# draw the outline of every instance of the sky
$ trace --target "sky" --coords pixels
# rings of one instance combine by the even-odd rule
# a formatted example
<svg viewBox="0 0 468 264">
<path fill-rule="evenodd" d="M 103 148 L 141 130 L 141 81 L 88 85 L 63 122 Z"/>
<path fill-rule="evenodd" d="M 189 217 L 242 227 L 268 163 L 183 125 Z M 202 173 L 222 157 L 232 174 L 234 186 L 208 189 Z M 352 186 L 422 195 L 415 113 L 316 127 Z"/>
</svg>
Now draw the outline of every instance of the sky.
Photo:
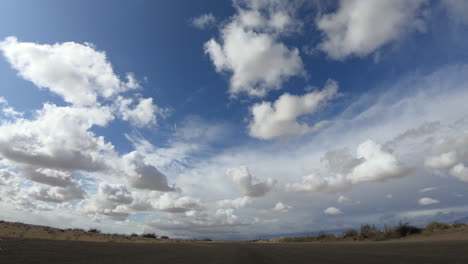
<svg viewBox="0 0 468 264">
<path fill-rule="evenodd" d="M 0 192 L 0 219 L 68 228 L 98 228 L 104 232 L 125 233 L 151 232 L 172 237 L 238 240 L 345 229 L 367 223 L 379 225 L 396 224 L 401 220 L 420 225 L 433 221 L 457 222 L 468 218 L 468 2 L 461 0 L 348 0 L 326 1 L 315 0 L 149 1 L 37 1 L 15 0 L 0 3 Z"/>
</svg>

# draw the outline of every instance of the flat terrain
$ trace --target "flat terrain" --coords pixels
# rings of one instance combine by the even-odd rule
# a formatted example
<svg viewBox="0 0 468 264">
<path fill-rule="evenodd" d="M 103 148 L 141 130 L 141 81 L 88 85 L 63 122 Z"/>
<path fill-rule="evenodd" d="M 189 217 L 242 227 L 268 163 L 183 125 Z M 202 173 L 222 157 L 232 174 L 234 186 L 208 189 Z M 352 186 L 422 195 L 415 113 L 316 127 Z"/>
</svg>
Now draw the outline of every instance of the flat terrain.
<svg viewBox="0 0 468 264">
<path fill-rule="evenodd" d="M 311 263 L 315 264 L 356 263 L 360 264 L 371 263 L 425 264 L 436 263 L 464 264 L 468 263 L 468 240 L 444 241 L 401 241 L 379 242 L 337 242 L 285 243 L 171 243 L 157 243 L 153 244 L 141 243 L 91 242 L 9 238 L 3 238 L 0 242 L 0 263 L 109 263 L 201 263 L 205 264 L 214 263 L 240 263 L 244 264 L 253 263 L 257 264 L 266 263 Z"/>
</svg>

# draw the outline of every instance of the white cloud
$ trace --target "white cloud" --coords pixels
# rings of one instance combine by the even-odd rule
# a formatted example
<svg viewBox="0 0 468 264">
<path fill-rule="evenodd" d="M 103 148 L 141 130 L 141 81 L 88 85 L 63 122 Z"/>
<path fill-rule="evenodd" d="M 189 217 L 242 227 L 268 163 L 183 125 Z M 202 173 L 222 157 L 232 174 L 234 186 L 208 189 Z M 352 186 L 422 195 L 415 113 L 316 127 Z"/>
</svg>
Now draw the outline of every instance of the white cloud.
<svg viewBox="0 0 468 264">
<path fill-rule="evenodd" d="M 196 211 L 201 210 L 204 208 L 200 201 L 200 200 L 187 196 L 182 196 L 177 193 L 172 192 L 170 193 L 165 193 L 161 195 L 158 199 L 151 201 L 151 204 L 153 208 L 160 211 L 164 211 L 174 213 L 184 213 L 190 211 Z"/>
<path fill-rule="evenodd" d="M 232 73 L 229 92 L 232 97 L 243 92 L 251 96 L 264 96 L 271 90 L 280 89 L 283 82 L 290 77 L 303 74 L 303 65 L 297 48 L 290 49 L 278 40 L 278 35 L 286 30 L 294 22 L 289 13 L 277 7 L 279 2 L 274 1 L 268 2 L 246 1 L 246 7 L 236 6 L 237 12 L 221 30 L 221 42 L 212 39 L 205 43 L 205 51 L 210 57 L 215 67 L 217 72 L 227 71 Z"/>
<path fill-rule="evenodd" d="M 244 195 L 252 197 L 264 196 L 268 192 L 273 188 L 276 183 L 277 182 L 269 177 L 265 182 L 259 182 L 253 177 L 251 175 L 247 167 L 246 166 L 242 166 L 238 168 L 232 168 L 227 170 L 226 175 L 232 179 L 238 186 Z"/>
<path fill-rule="evenodd" d="M 349 205 L 354 203 L 354 201 L 350 198 L 343 195 L 340 195 L 337 200 L 337 202 L 345 205 Z"/>
<path fill-rule="evenodd" d="M 30 43 L 32 42 L 20 42 L 14 37 L 9 37 L 0 43 L 0 49 L 13 68 L 17 69 L 20 76 L 32 82 L 39 87 L 46 88 L 55 93 L 63 97 L 66 102 L 78 105 L 96 105 L 98 96 L 105 98 L 109 98 L 114 95 L 131 89 L 140 87 L 131 74 L 127 74 L 127 82 L 123 82 L 119 78 L 113 71 L 112 66 L 107 60 L 106 54 L 97 50 L 90 44 L 80 44 L 73 42 L 58 43 L 53 45 Z"/>
<path fill-rule="evenodd" d="M 409 172 L 408 168 L 406 168 L 397 160 L 395 156 L 388 152 L 384 151 L 380 145 L 371 140 L 368 140 L 358 146 L 356 154 L 357 159 L 363 159 L 363 162 L 353 168 L 353 170 L 349 176 L 352 183 L 355 183 L 369 181 L 382 181 L 394 178 L 402 177 L 408 174 Z"/>
<path fill-rule="evenodd" d="M 192 25 L 199 29 L 205 29 L 211 27 L 216 22 L 216 18 L 214 17 L 212 13 L 206 13 L 208 14 L 204 14 L 197 17 L 192 20 Z"/>
<path fill-rule="evenodd" d="M 468 161 L 468 152 L 466 149 L 468 146 L 468 134 L 465 130 L 454 135 L 448 136 L 439 140 L 433 144 L 430 154 L 426 157 L 425 161 L 425 165 L 430 168 L 436 170 L 441 170 L 448 169 L 450 174 L 455 177 L 462 181 L 468 181 L 468 170 L 465 165 Z"/>
<path fill-rule="evenodd" d="M 162 173 L 155 167 L 146 163 L 141 155 L 138 152 L 134 151 L 127 154 L 122 157 L 123 169 L 128 178 L 129 183 L 135 188 L 144 189 L 163 191 L 174 191 L 176 188 L 168 186 L 167 177 Z"/>
<path fill-rule="evenodd" d="M 98 187 L 97 193 L 93 195 L 89 198 L 80 202 L 78 206 L 78 210 L 85 214 L 94 215 L 98 214 L 106 216 L 112 219 L 122 221 L 126 219 L 132 212 L 125 207 L 125 205 L 133 202 L 133 198 L 130 192 L 125 186 L 121 185 L 116 185 L 104 183 L 100 183 Z"/>
<path fill-rule="evenodd" d="M 336 96 L 338 89 L 338 85 L 336 81 L 328 80 L 323 90 L 311 92 L 300 96 L 291 95 L 286 93 L 279 97 L 273 104 L 270 102 L 263 102 L 259 104 L 255 104 L 251 109 L 253 118 L 250 122 L 249 127 L 249 135 L 256 138 L 265 139 L 272 139 L 277 137 L 294 136 L 303 135 L 317 130 L 327 123 L 325 120 L 312 125 L 305 123 L 300 123 L 297 119 L 302 116 L 315 113 L 329 101 Z"/>
<path fill-rule="evenodd" d="M 235 199 L 226 199 L 218 201 L 217 200 L 217 205 L 223 208 L 227 208 L 238 209 L 246 207 L 246 206 L 251 204 L 253 200 L 251 197 L 247 196 L 243 196 Z"/>
<path fill-rule="evenodd" d="M 98 108 L 60 107 L 55 105 L 45 104 L 42 109 L 37 111 L 35 119 L 30 120 L 24 119 L 17 119 L 13 122 L 3 123 L 0 127 L 0 155 L 8 164 L 65 170 L 76 170 L 95 171 L 105 169 L 107 161 L 102 157 L 103 153 L 113 154 L 113 146 L 105 142 L 103 137 L 96 137 L 89 129 L 93 126 L 105 126 L 113 117 L 109 109 L 104 107 Z"/>
<path fill-rule="evenodd" d="M 272 209 L 273 211 L 282 212 L 287 212 L 292 209 L 292 206 L 287 205 L 282 203 L 283 202 L 278 202 Z"/>
<path fill-rule="evenodd" d="M 119 106 L 119 113 L 122 115 L 122 119 L 128 121 L 132 124 L 138 127 L 142 127 L 156 124 L 156 116 L 161 110 L 154 104 L 152 98 L 140 98 L 138 104 L 132 108 L 130 106 L 135 100 L 128 98 L 119 98 L 118 102 Z"/>
<path fill-rule="evenodd" d="M 92 215 L 97 214 L 103 215 L 112 219 L 123 221 L 130 215 L 136 212 L 147 212 L 156 211 L 174 213 L 184 213 L 190 211 L 194 211 L 203 210 L 204 208 L 200 201 L 191 197 L 182 195 L 174 192 L 168 193 L 163 193 L 152 191 L 147 191 L 143 190 L 133 191 L 123 184 L 114 184 L 100 183 L 98 189 L 97 193 L 92 196 L 88 199 L 82 201 L 79 205 L 79 210 L 86 214 Z"/>
<path fill-rule="evenodd" d="M 439 201 L 431 198 L 425 197 L 421 198 L 418 201 L 419 204 L 424 206 L 426 205 L 430 205 L 439 203 Z"/>
<path fill-rule="evenodd" d="M 314 174 L 309 174 L 311 175 L 303 176 L 301 182 L 290 183 L 286 184 L 286 191 L 305 192 L 317 192 L 334 193 L 342 191 L 347 190 L 352 186 L 351 182 L 343 175 L 329 176 L 322 176 Z"/>
<path fill-rule="evenodd" d="M 65 187 L 75 185 L 76 182 L 70 172 L 45 168 L 36 168 L 26 167 L 22 169 L 20 175 L 25 178 L 36 182 L 52 186 Z"/>
<path fill-rule="evenodd" d="M 396 0 L 392 1 L 380 0 L 341 0 L 338 9 L 333 13 L 322 15 L 317 19 L 317 27 L 324 32 L 324 39 L 317 47 L 325 52 L 333 59 L 343 59 L 349 56 L 357 56 L 362 57 L 377 51 L 380 47 L 397 40 L 407 33 L 416 30 L 424 31 L 424 22 L 417 11 L 426 0 Z"/>
<path fill-rule="evenodd" d="M 19 118 L 23 116 L 23 113 L 21 112 L 17 112 L 13 107 L 9 106 L 8 102 L 4 97 L 0 97 L 0 104 L 1 110 L 4 116 L 10 118 L 14 119 Z"/>
<path fill-rule="evenodd" d="M 428 187 L 426 188 L 421 189 L 418 191 L 422 193 L 429 192 L 436 190 L 438 189 L 435 187 Z"/>
<path fill-rule="evenodd" d="M 401 164 L 395 156 L 388 152 L 382 149 L 381 145 L 372 140 L 366 140 L 357 147 L 355 158 L 345 149 L 326 153 L 322 160 L 327 162 L 328 167 L 326 172 L 321 172 L 328 176 L 322 176 L 319 174 L 312 174 L 302 178 L 302 182 L 296 183 L 290 183 L 286 185 L 286 190 L 293 191 L 337 192 L 349 189 L 354 184 L 365 182 L 375 182 L 384 181 L 405 176 L 409 174 L 410 170 Z"/>
<path fill-rule="evenodd" d="M 10 106 L 4 107 L 2 109 L 3 114 L 8 117 L 14 118 L 18 118 L 23 116 L 23 114 L 24 113 L 15 111 L 13 107 Z"/>
<path fill-rule="evenodd" d="M 457 160 L 456 153 L 452 151 L 448 152 L 442 153 L 439 155 L 434 155 L 427 158 L 425 162 L 426 166 L 431 167 L 429 168 L 441 169 L 450 167 L 457 163 Z"/>
<path fill-rule="evenodd" d="M 324 212 L 325 214 L 330 215 L 340 215 L 344 213 L 339 209 L 335 207 L 329 207 L 324 210 Z"/>
<path fill-rule="evenodd" d="M 133 200 L 133 198 L 130 191 L 122 184 L 109 184 L 103 183 L 99 185 L 98 194 L 106 198 L 107 200 L 120 204 L 130 204 Z"/>
<path fill-rule="evenodd" d="M 468 169 L 464 164 L 460 163 L 456 165 L 450 170 L 450 174 L 455 177 L 462 181 L 467 182 L 468 182 Z"/>
<path fill-rule="evenodd" d="M 81 186 L 76 182 L 63 188 L 62 187 L 38 186 L 36 185 L 29 190 L 30 193 L 29 196 L 41 201 L 50 202 L 61 203 L 73 200 L 80 200 L 85 198 L 85 192 Z"/>
</svg>

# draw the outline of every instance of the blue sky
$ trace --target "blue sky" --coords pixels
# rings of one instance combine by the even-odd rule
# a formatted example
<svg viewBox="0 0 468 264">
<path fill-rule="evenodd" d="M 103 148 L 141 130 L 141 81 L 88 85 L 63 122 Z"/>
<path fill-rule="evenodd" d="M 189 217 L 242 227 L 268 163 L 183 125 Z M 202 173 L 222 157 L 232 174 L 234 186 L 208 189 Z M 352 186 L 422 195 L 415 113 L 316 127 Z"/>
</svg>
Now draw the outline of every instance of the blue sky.
<svg viewBox="0 0 468 264">
<path fill-rule="evenodd" d="M 365 221 L 383 225 L 405 219 L 421 224 L 434 219 L 450 221 L 467 216 L 466 193 L 468 189 L 466 114 L 468 60 L 468 5 L 462 0 L 428 1 L 317 1 L 236 0 L 232 1 L 44 1 L 4 1 L 0 9 L 0 106 L 2 110 L 0 132 L 0 187 L 2 210 L 0 218 L 58 226 L 66 222 L 78 227 L 98 227 L 106 231 L 121 232 L 152 231 L 172 236 L 195 237 L 210 235 L 215 238 L 248 239 L 268 234 L 301 233 L 358 226 Z"/>
</svg>

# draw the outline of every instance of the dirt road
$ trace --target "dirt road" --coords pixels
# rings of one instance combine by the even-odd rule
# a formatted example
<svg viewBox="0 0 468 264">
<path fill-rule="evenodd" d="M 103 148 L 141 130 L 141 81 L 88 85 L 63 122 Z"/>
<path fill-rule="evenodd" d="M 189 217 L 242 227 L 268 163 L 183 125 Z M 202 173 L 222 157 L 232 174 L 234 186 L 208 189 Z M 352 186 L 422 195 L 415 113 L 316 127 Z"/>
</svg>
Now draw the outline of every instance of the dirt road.
<svg viewBox="0 0 468 264">
<path fill-rule="evenodd" d="M 225 264 L 232 263 L 252 264 L 273 263 L 310 263 L 317 264 L 356 263 L 360 264 L 373 263 L 424 264 L 437 263 L 464 264 L 468 263 L 468 241 L 439 241 L 405 242 L 314 243 L 187 243 L 143 244 L 105 243 L 19 239 L 2 239 L 0 243 L 3 253 L 0 249 L 0 263 L 64 263 L 187 263 L 198 264 L 221 263 Z"/>
</svg>

